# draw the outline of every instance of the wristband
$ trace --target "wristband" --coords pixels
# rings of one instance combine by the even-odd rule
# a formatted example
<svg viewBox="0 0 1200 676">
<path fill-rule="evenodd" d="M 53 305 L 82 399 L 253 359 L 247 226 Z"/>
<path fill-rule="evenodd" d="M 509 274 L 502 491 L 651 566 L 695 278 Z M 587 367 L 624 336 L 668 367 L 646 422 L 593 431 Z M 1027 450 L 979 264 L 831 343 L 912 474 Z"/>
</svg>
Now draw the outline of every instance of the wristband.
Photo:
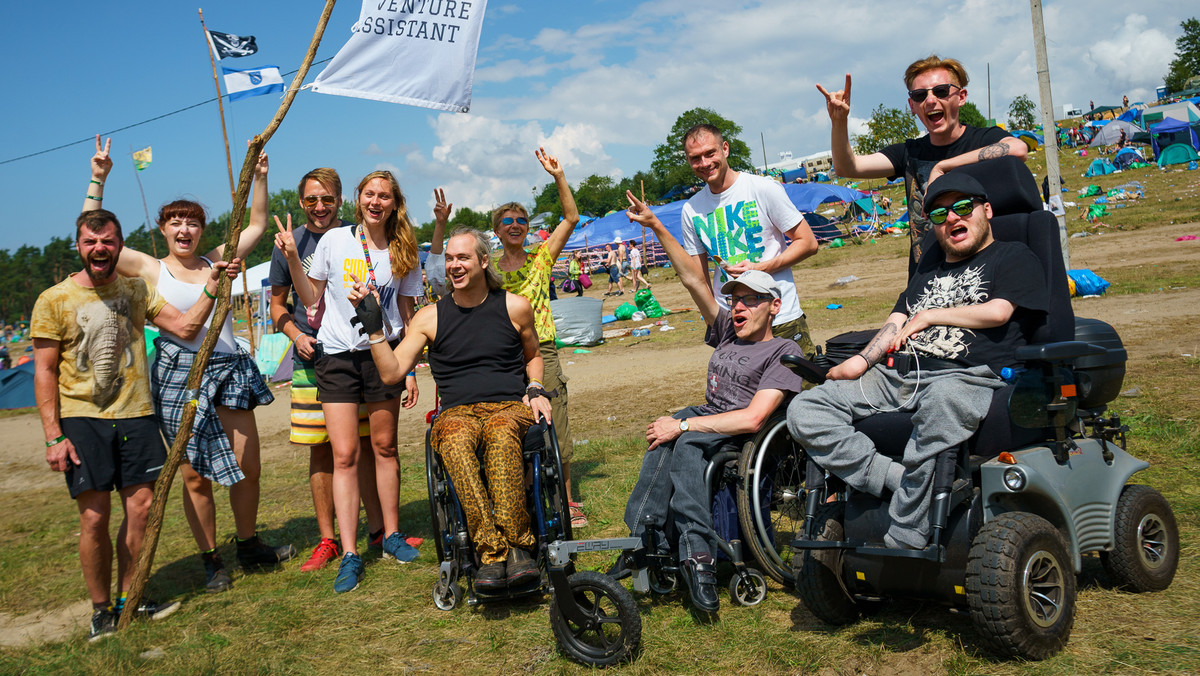
<svg viewBox="0 0 1200 676">
<path fill-rule="evenodd" d="M 535 387 L 544 388 L 544 385 L 541 380 L 531 379 L 528 386 L 527 385 L 527 390 L 531 389 Z"/>
<path fill-rule="evenodd" d="M 216 300 L 217 297 L 213 294 L 208 291 L 207 285 L 206 284 L 203 288 L 204 294 L 211 299 Z"/>
<path fill-rule="evenodd" d="M 868 369 L 872 367 L 871 363 L 865 356 L 861 354 L 860 354 L 855 355 L 858 356 L 863 359 L 866 363 Z"/>
<path fill-rule="evenodd" d="M 89 184 L 94 184 L 99 186 L 103 186 L 104 184 L 103 182 L 95 180 L 96 179 L 91 179 Z"/>
<path fill-rule="evenodd" d="M 408 374 L 409 377 L 414 377 L 415 379 L 416 375 L 417 375 L 415 370 L 411 371 Z"/>
<path fill-rule="evenodd" d="M 381 338 L 375 339 L 368 338 L 368 343 L 371 345 L 382 343 L 386 340 L 386 336 L 379 337 Z"/>
<path fill-rule="evenodd" d="M 45 442 L 47 449 L 62 442 L 66 440 L 67 438 L 65 434 L 61 434 L 60 436 L 53 440 Z"/>
<path fill-rule="evenodd" d="M 531 399 L 535 397 L 542 397 L 548 400 L 550 397 L 548 392 L 541 387 L 536 386 L 527 387 L 526 395 Z"/>
<path fill-rule="evenodd" d="M 97 196 L 93 196 L 89 194 L 85 195 L 85 199 L 89 199 L 98 201 L 102 201 L 103 197 Z"/>
</svg>

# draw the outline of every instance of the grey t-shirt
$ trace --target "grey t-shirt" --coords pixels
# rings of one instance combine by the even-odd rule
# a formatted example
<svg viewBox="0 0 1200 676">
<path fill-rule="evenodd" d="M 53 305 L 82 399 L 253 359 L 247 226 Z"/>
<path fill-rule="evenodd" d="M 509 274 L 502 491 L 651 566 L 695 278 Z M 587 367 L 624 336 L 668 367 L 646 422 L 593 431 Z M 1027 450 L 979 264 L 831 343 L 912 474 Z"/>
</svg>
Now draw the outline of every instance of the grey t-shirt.
<svg viewBox="0 0 1200 676">
<path fill-rule="evenodd" d="M 713 324 L 708 327 L 705 342 L 716 348 L 709 362 L 705 405 L 701 406 L 702 414 L 708 415 L 746 408 L 759 390 L 774 389 L 798 394 L 802 389 L 803 379 L 781 364 L 780 357 L 786 354 L 804 355 L 795 341 L 775 337 L 763 342 L 747 342 L 737 338 L 730 311 L 722 308 Z"/>
<path fill-rule="evenodd" d="M 292 287 L 291 300 L 294 308 L 302 307 L 294 288 L 293 281 L 286 258 L 277 247 L 272 252 L 271 264 L 269 272 L 269 282 L 271 286 Z M 294 229 L 295 244 L 305 272 L 309 271 L 312 257 L 320 240 L 328 231 L 321 233 L 316 233 L 302 226 Z M 306 312 L 302 308 L 299 312 L 293 311 L 293 318 L 297 326 L 303 333 L 313 337 L 317 336 L 317 330 L 309 326 Z M 347 221 L 340 221 L 338 227 L 354 225 Z"/>
</svg>

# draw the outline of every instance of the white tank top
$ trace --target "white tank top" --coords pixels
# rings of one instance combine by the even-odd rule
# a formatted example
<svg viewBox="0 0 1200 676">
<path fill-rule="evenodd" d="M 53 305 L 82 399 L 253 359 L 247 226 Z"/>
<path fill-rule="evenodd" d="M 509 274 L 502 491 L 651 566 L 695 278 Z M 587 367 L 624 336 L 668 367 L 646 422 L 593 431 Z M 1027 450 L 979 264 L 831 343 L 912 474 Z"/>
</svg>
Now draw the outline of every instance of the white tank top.
<svg viewBox="0 0 1200 676">
<path fill-rule="evenodd" d="M 160 261 L 160 272 L 157 287 L 159 292 L 166 301 L 181 312 L 187 312 L 198 300 L 206 284 L 194 284 L 181 281 L 173 276 L 164 261 Z M 233 336 L 232 312 L 227 315 L 214 351 L 229 353 L 238 353 L 238 348 Z M 177 344 L 196 352 L 206 336 L 212 313 L 205 319 L 205 325 L 194 339 L 186 340 L 164 329 L 160 333 Z M 212 262 L 205 257 L 201 257 L 211 268 Z"/>
</svg>

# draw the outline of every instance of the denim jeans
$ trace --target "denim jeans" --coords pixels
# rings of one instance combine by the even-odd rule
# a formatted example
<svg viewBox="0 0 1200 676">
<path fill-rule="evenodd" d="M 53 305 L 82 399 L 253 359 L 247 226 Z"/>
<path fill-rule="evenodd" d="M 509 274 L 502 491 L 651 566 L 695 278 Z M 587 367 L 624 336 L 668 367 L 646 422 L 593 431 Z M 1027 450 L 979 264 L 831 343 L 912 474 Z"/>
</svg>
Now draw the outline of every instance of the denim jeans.
<svg viewBox="0 0 1200 676">
<path fill-rule="evenodd" d="M 726 435 L 688 431 L 671 442 L 663 444 L 646 453 L 639 476 L 626 507 L 625 520 L 632 536 L 639 537 L 648 526 L 666 530 L 668 522 L 679 536 L 678 553 L 681 560 L 712 551 L 712 514 L 710 488 L 705 484 L 704 475 L 708 461 L 718 452 L 736 443 L 736 438 Z M 678 419 L 700 415 L 698 407 L 688 407 L 671 416 Z"/>
</svg>

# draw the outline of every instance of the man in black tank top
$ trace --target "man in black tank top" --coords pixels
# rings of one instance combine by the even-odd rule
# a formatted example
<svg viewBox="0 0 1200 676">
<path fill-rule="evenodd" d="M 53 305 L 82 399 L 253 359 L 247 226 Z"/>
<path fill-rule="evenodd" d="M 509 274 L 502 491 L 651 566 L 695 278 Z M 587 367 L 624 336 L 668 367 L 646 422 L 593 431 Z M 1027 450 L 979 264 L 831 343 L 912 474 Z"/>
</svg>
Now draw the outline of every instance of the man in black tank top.
<svg viewBox="0 0 1200 676">
<path fill-rule="evenodd" d="M 432 429 L 432 442 L 453 481 L 482 565 L 476 575 L 475 586 L 486 591 L 526 583 L 539 577 L 530 549 L 536 544 L 525 507 L 524 475 L 521 455 L 524 434 L 536 418 L 550 418 L 551 407 L 542 384 L 543 364 L 539 351 L 532 307 L 524 298 L 504 291 L 491 265 L 487 240 L 475 230 L 459 230 L 451 234 L 446 247 L 446 279 L 453 292 L 416 313 L 402 342 L 394 351 L 385 343 L 378 302 L 367 286 L 357 282 L 350 296 L 363 330 L 370 335 L 371 353 L 384 383 L 398 383 L 415 365 L 426 345 L 442 409 Z M 476 451 L 482 442 L 487 484 L 485 488 Z"/>
</svg>

